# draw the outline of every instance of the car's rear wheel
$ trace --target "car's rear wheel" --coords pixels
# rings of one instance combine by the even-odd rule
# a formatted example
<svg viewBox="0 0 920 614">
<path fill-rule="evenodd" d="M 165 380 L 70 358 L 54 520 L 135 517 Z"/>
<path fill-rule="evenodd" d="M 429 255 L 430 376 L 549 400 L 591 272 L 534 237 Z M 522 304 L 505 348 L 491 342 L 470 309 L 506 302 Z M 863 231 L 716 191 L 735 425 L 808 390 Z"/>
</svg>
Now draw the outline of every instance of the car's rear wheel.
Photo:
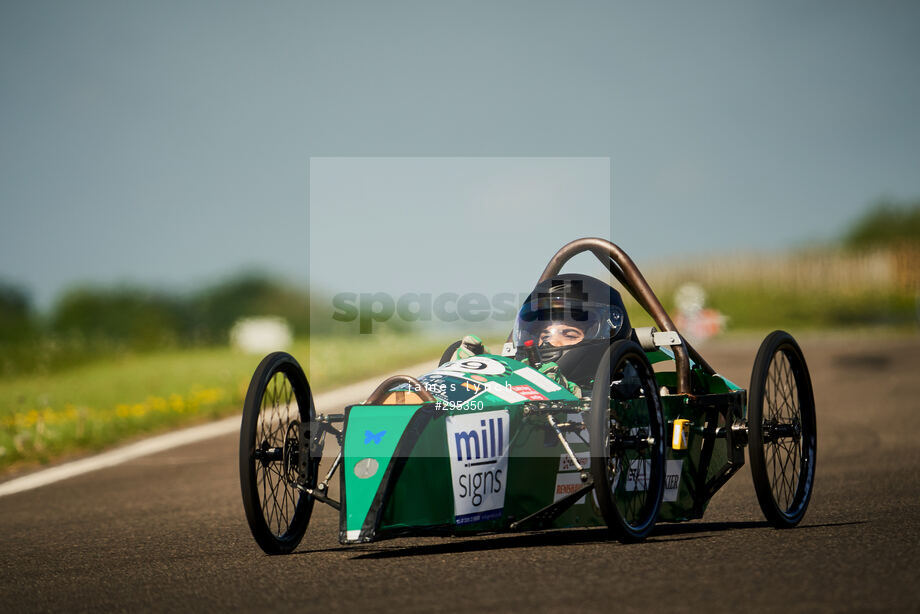
<svg viewBox="0 0 920 614">
<path fill-rule="evenodd" d="M 777 528 L 790 528 L 798 524 L 804 516 L 810 500 L 814 484 L 816 456 L 816 424 L 814 396 L 809 373 L 802 351 L 792 336 L 784 331 L 775 331 L 766 337 L 757 353 L 752 373 L 748 411 L 749 433 L 749 454 L 752 476 L 759 504 L 767 520 Z"/>
<path fill-rule="evenodd" d="M 275 352 L 265 357 L 253 375 L 245 400 L 241 427 L 239 457 L 241 489 L 245 512 L 251 532 L 260 547 L 268 554 L 287 554 L 301 542 L 311 515 L 314 499 L 297 486 L 315 487 L 318 459 L 309 458 L 309 445 L 300 446 L 301 435 L 309 442 L 309 429 L 314 417 L 313 401 L 307 379 L 297 361 L 287 353 Z M 301 449 L 305 450 L 308 457 L 301 459 Z"/>
<path fill-rule="evenodd" d="M 643 539 L 652 531 L 663 497 L 665 465 L 665 437 L 663 412 L 654 373 L 642 349 L 633 341 L 621 340 L 610 345 L 600 362 L 593 387 L 589 420 L 591 456 L 591 471 L 601 512 L 612 533 L 622 541 L 631 542 Z"/>
</svg>

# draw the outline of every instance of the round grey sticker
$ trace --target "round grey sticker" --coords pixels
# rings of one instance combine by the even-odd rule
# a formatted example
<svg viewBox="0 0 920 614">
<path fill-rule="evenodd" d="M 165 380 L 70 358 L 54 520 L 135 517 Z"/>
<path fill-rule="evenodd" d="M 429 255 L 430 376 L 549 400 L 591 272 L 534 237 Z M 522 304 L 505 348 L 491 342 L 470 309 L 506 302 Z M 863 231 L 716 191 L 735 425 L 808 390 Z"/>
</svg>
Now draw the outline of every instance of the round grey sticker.
<svg viewBox="0 0 920 614">
<path fill-rule="evenodd" d="M 366 479 L 372 477 L 378 471 L 379 465 L 378 461 L 373 458 L 366 458 L 357 462 L 354 468 L 354 472 L 357 477 L 361 479 Z"/>
</svg>

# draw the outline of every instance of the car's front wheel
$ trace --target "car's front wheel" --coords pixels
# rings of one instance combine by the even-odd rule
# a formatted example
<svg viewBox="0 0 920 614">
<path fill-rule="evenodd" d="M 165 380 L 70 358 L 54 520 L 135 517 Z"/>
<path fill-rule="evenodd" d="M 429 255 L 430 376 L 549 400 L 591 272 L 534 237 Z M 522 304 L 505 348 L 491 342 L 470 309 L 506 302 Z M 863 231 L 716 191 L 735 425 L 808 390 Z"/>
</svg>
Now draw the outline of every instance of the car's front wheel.
<svg viewBox="0 0 920 614">
<path fill-rule="evenodd" d="M 644 539 L 652 530 L 660 508 L 664 487 L 665 461 L 665 431 L 663 413 L 654 373 L 642 349 L 633 341 L 621 340 L 613 343 L 604 354 L 597 371 L 593 387 L 589 420 L 591 456 L 591 471 L 601 512 L 612 533 L 621 541 L 630 542 Z"/>
<path fill-rule="evenodd" d="M 275 352 L 265 357 L 253 375 L 245 400 L 241 427 L 239 453 L 240 482 L 245 513 L 253 536 L 261 548 L 268 554 L 285 554 L 291 552 L 303 538 L 311 515 L 314 499 L 297 486 L 315 487 L 318 459 L 301 458 L 301 449 L 309 455 L 309 445 L 300 446 L 301 437 L 309 437 L 309 429 L 314 417 L 313 400 L 306 377 L 296 360 L 286 352 Z"/>
</svg>

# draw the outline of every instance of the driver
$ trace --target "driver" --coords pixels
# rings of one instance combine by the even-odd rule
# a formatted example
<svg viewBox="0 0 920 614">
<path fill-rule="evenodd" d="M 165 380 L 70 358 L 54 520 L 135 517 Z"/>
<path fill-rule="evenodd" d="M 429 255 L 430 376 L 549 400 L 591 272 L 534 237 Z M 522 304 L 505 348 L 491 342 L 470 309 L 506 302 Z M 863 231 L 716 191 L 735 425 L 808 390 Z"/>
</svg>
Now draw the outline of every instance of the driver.
<svg viewBox="0 0 920 614">
<path fill-rule="evenodd" d="M 570 346 L 579 343 L 585 339 L 585 332 L 578 322 L 569 322 L 562 320 L 555 321 L 547 323 L 540 332 L 538 336 L 538 347 L 546 345 L 556 347 Z"/>
<path fill-rule="evenodd" d="M 538 347 L 545 346 L 562 347 L 576 344 L 583 340 L 586 333 L 573 322 L 560 321 L 550 322 L 543 327 L 538 336 Z M 467 335 L 461 341 L 450 360 L 454 361 L 460 360 L 484 353 L 490 353 L 479 337 L 474 335 Z M 569 382 L 559 371 L 558 365 L 554 362 L 545 362 L 536 367 L 539 371 L 580 398 L 582 394 L 579 386 L 573 382 Z M 529 364 L 529 360 L 526 356 L 521 358 L 522 362 Z"/>
<path fill-rule="evenodd" d="M 537 369 L 577 396 L 581 396 L 580 388 L 592 382 L 601 357 L 609 345 L 615 340 L 630 337 L 631 327 L 619 293 L 607 284 L 586 275 L 563 274 L 540 283 L 533 290 L 517 314 L 512 339 L 517 352 L 516 359 L 529 364 L 530 360 L 524 345 L 531 341 L 536 347 Z M 456 360 L 487 352 L 479 337 L 467 335 L 452 356 Z"/>
</svg>

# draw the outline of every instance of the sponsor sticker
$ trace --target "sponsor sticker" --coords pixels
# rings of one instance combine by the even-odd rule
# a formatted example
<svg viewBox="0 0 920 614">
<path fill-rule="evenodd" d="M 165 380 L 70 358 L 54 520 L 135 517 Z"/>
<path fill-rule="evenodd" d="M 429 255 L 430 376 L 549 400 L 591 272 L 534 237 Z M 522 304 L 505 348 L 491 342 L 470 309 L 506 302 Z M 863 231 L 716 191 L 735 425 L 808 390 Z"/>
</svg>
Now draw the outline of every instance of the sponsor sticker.
<svg viewBox="0 0 920 614">
<path fill-rule="evenodd" d="M 508 448 L 510 437 L 510 418 L 507 410 L 449 415 L 446 420 L 447 443 L 449 452 L 456 524 L 465 524 L 500 518 L 503 510 L 507 481 Z"/>
<path fill-rule="evenodd" d="M 554 392 L 559 390 L 562 388 L 550 379 L 537 371 L 529 367 L 525 367 L 514 371 L 515 374 L 525 379 L 535 385 L 542 390 L 549 392 Z"/>
<path fill-rule="evenodd" d="M 547 400 L 547 397 L 530 386 L 528 385 L 513 385 L 509 388 L 527 399 L 536 401 L 543 400 Z"/>
<path fill-rule="evenodd" d="M 630 463 L 625 488 L 627 492 L 647 490 L 651 469 L 651 460 L 635 460 Z M 682 473 L 682 466 L 683 460 L 667 460 L 664 490 L 662 502 L 676 502 Z"/>
<path fill-rule="evenodd" d="M 651 460 L 646 460 L 638 459 L 630 462 L 629 467 L 627 472 L 625 490 L 628 492 L 639 491 L 643 491 L 647 490 L 651 471 Z"/>
<path fill-rule="evenodd" d="M 566 441 L 571 444 L 586 443 L 590 443 L 589 431 L 585 428 L 576 431 L 568 431 L 565 433 Z M 566 419 L 568 422 L 573 423 L 584 424 L 583 415 L 582 413 L 568 413 Z"/>
<path fill-rule="evenodd" d="M 554 503 L 582 488 L 584 485 L 580 478 L 580 473 L 557 473 L 554 494 Z M 576 501 L 576 505 L 581 504 L 585 502 L 585 497 L 584 495 Z"/>
<path fill-rule="evenodd" d="M 377 433 L 370 430 L 365 430 L 364 444 L 380 444 L 382 441 L 386 433 L 386 429 Z"/>
<path fill-rule="evenodd" d="M 679 487 L 682 474 L 682 468 L 683 460 L 667 460 L 665 482 L 663 498 L 663 502 L 673 502 L 677 500 Z"/>
<path fill-rule="evenodd" d="M 560 472 L 577 471 L 576 467 L 567 453 L 560 454 L 560 460 L 558 470 Z M 574 454 L 577 460 L 585 470 L 589 469 L 591 465 L 591 457 L 589 452 L 579 452 Z"/>
<path fill-rule="evenodd" d="M 516 403 L 526 401 L 526 397 L 499 383 L 494 381 L 490 381 L 484 384 L 485 389 L 490 393 L 508 403 Z"/>
</svg>

